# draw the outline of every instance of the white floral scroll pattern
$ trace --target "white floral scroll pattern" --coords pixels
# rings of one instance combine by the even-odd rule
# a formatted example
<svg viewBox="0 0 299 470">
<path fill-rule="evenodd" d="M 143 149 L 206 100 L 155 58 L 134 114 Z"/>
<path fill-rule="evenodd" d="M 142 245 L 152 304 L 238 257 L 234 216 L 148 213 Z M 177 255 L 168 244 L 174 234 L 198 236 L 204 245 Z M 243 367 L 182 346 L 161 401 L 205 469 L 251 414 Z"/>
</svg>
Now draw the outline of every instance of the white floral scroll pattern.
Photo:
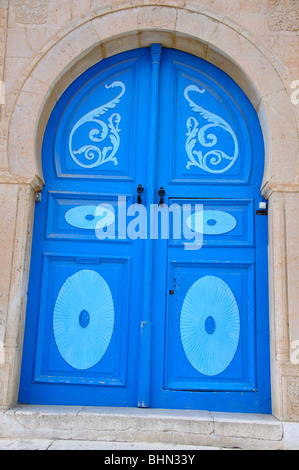
<svg viewBox="0 0 299 470">
<path fill-rule="evenodd" d="M 108 124 L 98 118 L 103 115 L 110 109 L 114 109 L 124 94 L 126 89 L 125 84 L 119 81 L 115 81 L 110 85 L 105 85 L 106 89 L 113 88 L 121 88 L 121 92 L 111 101 L 95 109 L 88 113 L 79 120 L 72 129 L 69 140 L 69 149 L 72 159 L 81 167 L 87 169 L 95 168 L 108 162 L 112 162 L 118 166 L 118 161 L 115 155 L 120 147 L 119 126 L 122 117 L 117 113 L 112 114 L 108 119 Z M 96 126 L 87 134 L 91 142 L 82 146 L 78 149 L 73 149 L 73 139 L 77 130 L 86 123 L 91 123 Z M 105 140 L 109 136 L 111 145 L 101 148 L 99 144 Z M 78 156 L 83 156 L 79 160 Z"/>
<path fill-rule="evenodd" d="M 189 158 L 187 165 L 188 170 L 192 166 L 196 166 L 209 173 L 216 174 L 226 173 L 235 163 L 239 155 L 239 147 L 237 137 L 229 124 L 222 118 L 206 110 L 194 102 L 189 95 L 190 91 L 202 94 L 205 93 L 206 89 L 201 89 L 195 85 L 189 85 L 184 92 L 184 96 L 189 103 L 192 110 L 199 114 L 209 123 L 201 127 L 197 119 L 193 116 L 188 118 L 187 123 L 187 129 L 188 129 L 186 145 L 186 151 Z M 234 154 L 230 156 L 222 150 L 214 148 L 204 154 L 199 150 L 194 150 L 198 140 L 201 146 L 208 148 L 215 147 L 218 143 L 218 137 L 213 133 L 206 133 L 214 128 L 219 128 L 227 132 L 231 135 L 234 145 Z M 224 161 L 228 163 L 223 165 Z M 217 168 L 218 164 L 222 166 Z"/>
</svg>

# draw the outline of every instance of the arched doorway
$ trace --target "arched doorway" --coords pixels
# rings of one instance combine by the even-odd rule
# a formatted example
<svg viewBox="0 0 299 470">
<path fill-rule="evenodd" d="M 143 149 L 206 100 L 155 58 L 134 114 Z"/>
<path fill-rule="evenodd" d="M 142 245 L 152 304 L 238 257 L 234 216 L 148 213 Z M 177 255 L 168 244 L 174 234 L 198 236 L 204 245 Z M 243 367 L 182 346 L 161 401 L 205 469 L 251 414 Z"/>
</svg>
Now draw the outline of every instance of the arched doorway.
<svg viewBox="0 0 299 470">
<path fill-rule="evenodd" d="M 259 209 L 263 199 L 260 192 L 264 166 L 264 146 L 257 115 L 241 89 L 224 73 L 207 62 L 185 53 L 154 45 L 150 48 L 135 50 L 107 59 L 87 71 L 68 88 L 53 111 L 46 130 L 43 147 L 43 168 L 46 185 L 40 202 L 36 210 L 23 361 L 19 399 L 21 403 L 122 406 L 142 406 L 267 413 L 271 412 L 267 288 L 267 219 Z M 134 204 L 149 209 L 155 203 L 161 210 L 174 206 L 182 216 L 185 205 L 199 207 L 199 220 L 191 213 L 172 227 L 187 226 L 193 235 L 200 234 L 202 245 L 199 249 L 170 232 L 165 236 L 142 234 L 128 207 Z M 124 212 L 131 227 L 123 223 Z M 170 210 L 173 221 L 176 212 Z"/>
</svg>

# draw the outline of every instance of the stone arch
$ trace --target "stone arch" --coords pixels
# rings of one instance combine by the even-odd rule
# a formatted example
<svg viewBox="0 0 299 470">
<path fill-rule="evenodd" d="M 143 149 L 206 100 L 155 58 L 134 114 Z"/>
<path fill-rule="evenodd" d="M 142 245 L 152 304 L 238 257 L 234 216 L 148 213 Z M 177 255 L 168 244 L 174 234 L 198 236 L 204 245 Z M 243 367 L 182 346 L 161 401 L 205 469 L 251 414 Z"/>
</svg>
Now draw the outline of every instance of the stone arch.
<svg viewBox="0 0 299 470">
<path fill-rule="evenodd" d="M 266 160 L 264 180 L 265 196 L 275 187 L 296 181 L 298 139 L 295 115 L 285 83 L 286 77 L 286 70 L 267 47 L 259 43 L 255 37 L 236 22 L 216 13 L 198 6 L 194 9 L 165 6 L 145 6 L 141 5 L 112 11 L 95 11 L 69 26 L 67 30 L 58 34 L 42 49 L 29 70 L 20 79 L 20 88 L 9 125 L 8 154 L 9 166 L 12 174 L 35 176 L 42 180 L 41 151 L 42 139 L 46 124 L 55 103 L 64 90 L 85 70 L 103 58 L 131 49 L 147 46 L 154 42 L 191 53 L 209 61 L 229 74 L 243 90 L 251 101 L 258 113 L 263 131 L 266 149 Z"/>
</svg>

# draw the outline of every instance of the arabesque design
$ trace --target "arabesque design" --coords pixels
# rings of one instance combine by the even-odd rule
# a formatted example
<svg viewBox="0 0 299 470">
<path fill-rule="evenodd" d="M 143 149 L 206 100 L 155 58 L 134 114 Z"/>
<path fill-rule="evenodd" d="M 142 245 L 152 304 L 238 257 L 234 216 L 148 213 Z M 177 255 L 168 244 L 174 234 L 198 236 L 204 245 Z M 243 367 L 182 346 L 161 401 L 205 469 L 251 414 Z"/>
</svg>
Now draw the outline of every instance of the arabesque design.
<svg viewBox="0 0 299 470">
<path fill-rule="evenodd" d="M 201 127 L 197 119 L 192 116 L 188 118 L 187 122 L 188 134 L 187 132 L 186 151 L 189 158 L 187 165 L 188 170 L 193 166 L 198 167 L 209 173 L 216 174 L 226 173 L 235 163 L 239 155 L 239 146 L 237 138 L 231 126 L 222 118 L 196 104 L 189 96 L 189 92 L 196 92 L 202 94 L 206 92 L 205 88 L 201 89 L 195 85 L 191 85 L 185 88 L 184 95 L 193 111 L 200 114 L 209 123 Z M 214 149 L 203 154 L 202 150 L 194 150 L 198 140 L 200 145 L 206 148 L 211 148 L 216 146 L 219 142 L 217 136 L 213 133 L 206 134 L 209 130 L 214 128 L 221 129 L 229 133 L 233 139 L 234 147 L 234 154 L 230 156 L 222 150 L 218 149 Z"/>
<path fill-rule="evenodd" d="M 117 113 L 112 114 L 108 119 L 108 126 L 104 121 L 99 119 L 99 117 L 105 114 L 109 109 L 114 109 L 124 94 L 126 89 L 125 84 L 119 81 L 115 81 L 110 85 L 104 85 L 108 89 L 118 87 L 121 91 L 116 98 L 105 104 L 91 111 L 84 116 L 76 123 L 72 129 L 69 140 L 69 151 L 76 164 L 83 168 L 95 168 L 109 162 L 113 162 L 115 166 L 119 164 L 116 155 L 120 145 L 119 126 L 121 119 L 121 115 Z M 75 150 L 73 141 L 76 131 L 87 123 L 91 123 L 97 126 L 89 131 L 88 135 L 89 139 L 92 143 L 88 143 Z M 101 147 L 98 144 L 104 141 L 108 136 L 112 145 Z M 83 159 L 78 158 L 83 154 Z"/>
</svg>

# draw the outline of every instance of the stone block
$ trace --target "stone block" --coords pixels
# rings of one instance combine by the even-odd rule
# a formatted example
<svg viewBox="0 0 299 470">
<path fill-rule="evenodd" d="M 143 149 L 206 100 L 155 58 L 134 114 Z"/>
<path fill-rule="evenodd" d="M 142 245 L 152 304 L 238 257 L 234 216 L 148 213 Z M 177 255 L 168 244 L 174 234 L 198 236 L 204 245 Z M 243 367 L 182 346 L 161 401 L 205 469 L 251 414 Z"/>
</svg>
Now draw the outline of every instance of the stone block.
<svg viewBox="0 0 299 470">
<path fill-rule="evenodd" d="M 136 10 L 131 9 L 113 13 L 113 15 L 100 16 L 96 18 L 91 22 L 93 26 L 98 35 L 99 40 L 103 41 L 108 39 L 108 38 L 112 40 L 114 36 L 115 37 L 121 36 L 129 31 L 136 32 L 138 28 L 137 23 L 137 14 Z"/>
<path fill-rule="evenodd" d="M 174 31 L 176 23 L 177 13 L 174 8 L 170 8 L 158 6 L 147 6 L 138 9 L 138 29 L 141 30 L 154 29 L 158 30 L 162 29 L 168 31 Z"/>
<path fill-rule="evenodd" d="M 298 162 L 298 136 L 296 128 L 294 111 L 290 105 L 290 99 L 286 90 L 282 90 L 264 97 L 261 101 L 258 108 L 258 114 L 263 131 L 266 149 L 267 159 L 269 163 L 266 167 L 264 181 L 279 181 L 288 183 L 295 180 Z M 288 122 L 288 127 L 281 124 Z"/>
<path fill-rule="evenodd" d="M 228 437 L 232 437 L 252 439 L 258 439 L 272 441 L 281 441 L 283 436 L 282 424 L 274 417 L 267 415 L 254 415 L 242 414 L 214 413 L 213 411 L 212 415 L 215 426 L 215 435 L 220 435 Z"/>
<path fill-rule="evenodd" d="M 72 5 L 72 19 L 77 18 L 88 13 L 91 9 L 91 0 L 73 0 Z"/>
<path fill-rule="evenodd" d="M 260 52 L 258 48 L 235 30 L 228 28 L 225 24 L 220 24 L 210 39 L 210 43 L 208 51 L 208 59 L 228 73 L 241 87 L 249 97 L 255 106 L 258 104 L 260 97 L 279 91 L 283 89 L 283 83 L 271 64 L 266 60 L 264 55 Z M 247 84 L 249 80 L 254 85 L 248 91 L 244 82 L 244 71 L 247 76 Z M 221 54 L 223 59 L 217 60 L 217 52 Z M 259 92 L 254 94 L 254 87 Z M 234 63 L 238 65 L 234 68 Z M 226 52 L 222 55 L 221 51 Z"/>
<path fill-rule="evenodd" d="M 238 447 L 245 449 L 283 449 L 283 424 L 271 416 L 255 415 L 240 415 L 194 411 L 115 408 L 38 406 L 24 406 L 20 406 L 0 413 L 0 436 L 7 438 L 14 437 L 20 439 L 68 439 L 84 441 L 130 443 L 137 442 L 151 445 L 158 443 L 163 446 L 169 445 L 190 446 Z"/>
<path fill-rule="evenodd" d="M 298 0 L 268 0 L 267 8 L 266 11 L 270 29 L 277 31 L 299 31 L 299 15 Z"/>
<path fill-rule="evenodd" d="M 261 1 L 259 0 L 240 0 L 240 10 L 248 11 L 252 12 L 256 12 L 260 11 L 261 7 Z"/>
<path fill-rule="evenodd" d="M 285 422 L 283 426 L 284 432 L 284 449 L 287 450 L 299 450 L 299 428 L 298 424 Z"/>
<path fill-rule="evenodd" d="M 200 42 L 209 43 L 212 36 L 217 29 L 218 23 L 212 19 L 210 17 L 192 12 L 181 10 L 178 14 L 176 26 L 176 34 L 180 33 L 180 35 L 184 34 L 188 37 L 200 38 Z"/>
<path fill-rule="evenodd" d="M 26 28 L 9 28 L 8 31 L 6 56 L 12 58 L 27 58 L 32 56 L 32 51 L 30 46 L 27 42 L 27 32 Z"/>
<path fill-rule="evenodd" d="M 59 42 L 55 44 L 36 66 L 32 74 L 33 77 L 42 81 L 48 85 L 48 88 L 53 87 L 57 80 L 62 76 L 82 57 L 87 54 L 90 49 L 96 46 L 99 41 L 99 39 L 91 23 L 87 23 L 78 28 L 73 30 Z"/>
<path fill-rule="evenodd" d="M 72 0 L 49 0 L 48 4 L 48 8 L 47 23 L 53 25 L 55 25 L 57 29 L 61 28 L 63 25 L 67 25 L 71 20 L 72 16 Z"/>
<path fill-rule="evenodd" d="M 297 367 L 297 376 L 282 376 L 282 395 L 283 415 L 285 419 L 292 421 L 299 421 L 299 382 L 298 365 Z M 285 370 L 284 372 L 286 373 L 289 371 Z M 291 369 L 291 367 L 288 368 Z"/>
<path fill-rule="evenodd" d="M 144 31 L 140 32 L 138 37 L 140 42 L 141 47 L 149 47 L 154 43 L 158 43 L 162 45 L 163 47 L 172 48 L 174 47 L 175 39 L 174 33 L 172 32 L 158 31 L 160 32 L 152 31 Z"/>
<path fill-rule="evenodd" d="M 290 193 L 285 196 L 286 222 L 286 235 L 287 257 L 288 296 L 289 332 L 290 342 L 297 341 L 299 342 L 299 317 L 298 313 L 299 297 L 299 254 L 298 250 L 299 242 L 299 193 Z"/>
<path fill-rule="evenodd" d="M 29 451 L 42 450 L 48 450 L 53 441 L 45 440 L 37 440 L 15 439 L 0 439 L 0 451 L 9 451 L 13 450 L 14 451 L 25 450 Z M 76 444 L 73 449 L 77 448 Z M 50 450 L 55 450 L 54 448 Z M 56 447 L 59 448 L 59 445 Z"/>
<path fill-rule="evenodd" d="M 14 0 L 12 7 L 12 10 L 15 22 L 21 24 L 42 24 L 46 23 L 47 19 L 48 11 L 48 6 L 49 0 Z"/>
<path fill-rule="evenodd" d="M 105 58 L 110 57 L 119 53 L 120 53 L 138 48 L 140 43 L 139 38 L 137 34 L 131 34 L 133 35 L 123 36 L 117 37 L 111 40 L 107 41 L 102 45 L 103 57 Z"/>
<path fill-rule="evenodd" d="M 5 327 L 8 305 L 12 264 L 12 256 L 14 241 L 15 227 L 15 223 L 18 193 L 16 185 L 0 184 L 0 218 L 1 222 L 0 227 L 1 266 L 0 275 L 0 324 Z M 0 329 L 0 339 L 4 341 L 4 332 Z"/>
<path fill-rule="evenodd" d="M 238 0 L 214 0 L 212 6 L 215 10 L 218 10 L 227 15 L 231 17 L 233 17 L 237 18 L 239 14 L 240 6 L 240 1 Z"/>
</svg>

